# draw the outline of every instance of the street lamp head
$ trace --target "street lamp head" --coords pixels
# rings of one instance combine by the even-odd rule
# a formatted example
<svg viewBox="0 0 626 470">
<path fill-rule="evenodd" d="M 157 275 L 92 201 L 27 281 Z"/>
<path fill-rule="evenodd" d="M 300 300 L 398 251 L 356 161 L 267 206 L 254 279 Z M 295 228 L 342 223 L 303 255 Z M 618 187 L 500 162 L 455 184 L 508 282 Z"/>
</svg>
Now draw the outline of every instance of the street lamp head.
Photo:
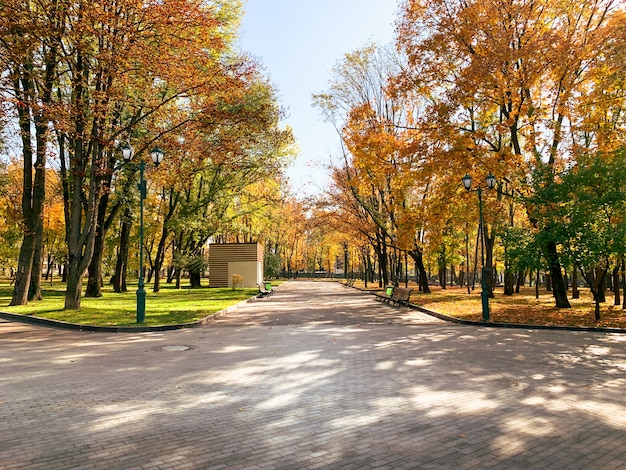
<svg viewBox="0 0 626 470">
<path fill-rule="evenodd" d="M 487 186 L 489 189 L 493 189 L 495 187 L 496 183 L 496 178 L 490 172 L 486 179 Z"/>
<path fill-rule="evenodd" d="M 158 147 L 154 147 L 151 151 L 151 157 L 153 162 L 157 167 L 163 161 L 164 155 L 164 151 L 157 146 Z"/>
<path fill-rule="evenodd" d="M 469 191 L 471 188 L 472 179 L 470 175 L 466 173 L 466 174 L 462 179 L 463 184 L 465 188 L 465 189 Z"/>
<path fill-rule="evenodd" d="M 134 149 L 127 143 L 125 143 L 121 148 L 122 155 L 124 160 L 127 162 L 131 161 L 133 157 L 134 153 Z"/>
</svg>

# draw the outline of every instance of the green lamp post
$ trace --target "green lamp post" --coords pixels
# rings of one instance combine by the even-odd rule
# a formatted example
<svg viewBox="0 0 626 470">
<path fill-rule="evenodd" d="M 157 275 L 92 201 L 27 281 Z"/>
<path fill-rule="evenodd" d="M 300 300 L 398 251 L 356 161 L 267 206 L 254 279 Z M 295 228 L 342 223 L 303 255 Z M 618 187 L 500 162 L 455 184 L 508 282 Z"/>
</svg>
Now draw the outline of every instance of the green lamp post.
<svg viewBox="0 0 626 470">
<path fill-rule="evenodd" d="M 140 193 L 140 232 L 139 255 L 139 272 L 137 293 L 136 322 L 140 324 L 145 323 L 146 303 L 146 295 L 144 277 L 143 257 L 144 215 L 144 200 L 146 197 L 147 185 L 144 177 L 145 163 L 143 159 L 138 164 L 140 175 L 138 186 Z M 154 147 L 151 152 L 151 159 L 156 167 L 163 161 L 164 153 L 159 147 Z M 124 144 L 121 149 L 123 158 L 126 163 L 130 164 L 134 154 L 134 149 L 128 144 Z"/>
<path fill-rule="evenodd" d="M 477 191 L 479 203 L 479 219 L 481 246 L 481 261 L 482 265 L 481 274 L 481 285 L 482 315 L 483 321 L 487 322 L 490 321 L 489 298 L 489 292 L 487 284 L 487 279 L 491 274 L 491 269 L 486 267 L 485 264 L 484 243 L 486 231 L 484 226 L 482 200 L 482 187 L 480 186 L 475 190 L 471 190 L 472 179 L 470 175 L 466 174 L 462 179 L 463 185 L 467 191 Z M 496 184 L 496 179 L 490 172 L 486 179 L 486 184 L 488 189 L 493 189 Z"/>
</svg>

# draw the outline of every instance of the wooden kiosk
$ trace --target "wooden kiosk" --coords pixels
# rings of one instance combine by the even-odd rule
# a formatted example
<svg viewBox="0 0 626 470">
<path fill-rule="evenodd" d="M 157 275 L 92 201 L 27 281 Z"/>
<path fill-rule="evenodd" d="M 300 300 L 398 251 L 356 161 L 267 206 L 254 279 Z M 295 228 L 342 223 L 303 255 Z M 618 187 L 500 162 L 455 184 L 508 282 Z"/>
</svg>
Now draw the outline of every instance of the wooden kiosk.
<svg viewBox="0 0 626 470">
<path fill-rule="evenodd" d="M 238 274 L 243 276 L 243 287 L 250 288 L 255 288 L 258 284 L 263 282 L 263 269 L 264 247 L 258 243 L 230 243 L 226 244 L 209 244 L 209 287 L 232 287 L 232 274 Z"/>
</svg>

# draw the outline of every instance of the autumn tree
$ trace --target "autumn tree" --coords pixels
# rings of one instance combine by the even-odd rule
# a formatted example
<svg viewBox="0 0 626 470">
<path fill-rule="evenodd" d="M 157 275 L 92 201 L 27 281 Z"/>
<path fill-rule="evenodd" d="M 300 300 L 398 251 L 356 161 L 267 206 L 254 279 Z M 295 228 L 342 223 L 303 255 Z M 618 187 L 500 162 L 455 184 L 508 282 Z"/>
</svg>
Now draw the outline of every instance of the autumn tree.
<svg viewBox="0 0 626 470">
<path fill-rule="evenodd" d="M 23 164 L 22 191 L 22 220 L 23 238 L 19 256 L 11 305 L 27 304 L 30 289 L 31 297 L 39 297 L 43 255 L 43 219 L 45 195 L 45 176 L 53 96 L 61 47 L 57 40 L 63 31 L 63 19 L 68 6 L 54 0 L 49 2 L 30 3 L 26 2 L 5 2 L 0 12 L 0 99 L 3 110 L 10 104 L 18 124 Z"/>
<path fill-rule="evenodd" d="M 25 234 L 13 303 L 25 303 L 24 294 L 33 273 L 40 273 L 42 268 L 32 268 L 42 236 L 42 220 L 45 185 L 43 179 L 47 146 L 51 145 L 49 131 L 54 131 L 65 200 L 66 238 L 68 249 L 68 279 L 65 308 L 79 309 L 83 274 L 90 264 L 88 295 L 99 295 L 101 256 L 107 231 L 123 206 L 118 199 L 109 203 L 114 174 L 119 171 L 119 142 L 133 143 L 138 158 L 143 158 L 157 140 L 167 141 L 187 127 L 209 139 L 218 136 L 223 149 L 216 150 L 235 160 L 241 156 L 222 139 L 225 130 L 240 118 L 248 123 L 239 125 L 239 136 L 249 135 L 246 152 L 268 155 L 259 150 L 263 144 L 269 152 L 278 135 L 263 137 L 251 128 L 250 113 L 258 112 L 255 126 L 269 129 L 267 119 L 258 107 L 267 85 L 260 83 L 252 61 L 234 52 L 233 43 L 241 11 L 240 1 L 230 0 L 207 3 L 193 0 L 152 2 L 140 5 L 124 0 L 120 2 L 91 3 L 87 2 L 30 4 L 13 2 L 3 7 L 0 34 L 0 57 L 2 68 L 3 104 L 12 105 L 21 127 L 24 168 L 24 197 L 23 206 Z M 256 139 L 256 149 L 251 148 L 252 138 Z"/>
<path fill-rule="evenodd" d="M 308 221 L 307 214 L 307 204 L 294 198 L 295 197 L 285 195 L 280 203 L 276 205 L 270 214 L 268 227 L 269 231 L 265 235 L 266 244 L 272 244 L 276 246 L 276 250 L 280 257 L 283 271 L 287 272 L 287 277 L 291 277 L 293 273 L 306 269 L 305 257 L 306 245 L 306 234 Z"/>
<path fill-rule="evenodd" d="M 0 264 L 4 272 L 8 269 L 12 276 L 13 276 L 17 267 L 17 261 L 19 254 L 19 248 L 20 240 L 23 234 L 22 226 L 21 203 L 22 198 L 21 189 L 22 168 L 19 162 L 14 160 L 7 163 L 0 163 L 0 241 Z"/>
<path fill-rule="evenodd" d="M 175 255 L 180 259 L 194 259 L 201 255 L 202 248 L 211 237 L 235 233 L 254 238 L 260 226 L 251 222 L 269 205 L 276 204 L 283 169 L 293 154 L 293 137 L 290 130 L 279 127 L 281 112 L 277 105 L 273 89 L 255 73 L 241 75 L 220 93 L 209 96 L 197 118 L 178 145 L 172 139 L 168 145 L 180 160 L 176 163 L 183 174 L 163 180 L 164 193 L 168 202 L 155 258 L 155 275 L 158 276 L 169 237 L 173 240 Z M 200 271 L 192 269 L 193 285 L 198 287 Z M 158 277 L 154 281 L 158 291 Z"/>
<path fill-rule="evenodd" d="M 460 180 L 464 160 L 466 171 L 491 172 L 501 180 L 524 182 L 532 168 L 546 167 L 555 176 L 577 155 L 568 131 L 575 122 L 577 115 L 574 111 L 593 80 L 592 67 L 602 56 L 604 41 L 616 2 L 593 0 L 566 4 L 552 1 L 496 0 L 485 2 L 429 1 L 409 0 L 402 3 L 402 12 L 398 25 L 397 45 L 408 57 L 409 66 L 396 79 L 397 89 L 411 96 L 428 97 L 431 102 L 428 112 L 431 117 L 422 128 L 448 141 L 448 157 L 458 162 L 456 171 L 450 176 Z M 542 233 L 543 251 L 550 268 L 556 304 L 560 307 L 569 307 L 562 274 L 557 238 L 551 226 L 529 211 L 537 231 Z"/>
<path fill-rule="evenodd" d="M 65 231 L 64 204 L 60 178 L 56 170 L 50 168 L 46 170 L 46 195 L 44 217 L 44 238 L 43 251 L 44 263 L 46 267 L 45 279 L 51 281 L 53 269 L 56 266 L 64 265 L 67 258 L 67 247 L 65 239 Z"/>
<path fill-rule="evenodd" d="M 413 247 L 403 235 L 402 231 L 414 232 L 414 227 L 399 227 L 400 213 L 406 209 L 406 193 L 411 184 L 419 159 L 417 153 L 405 151 L 413 138 L 403 134 L 410 133 L 411 111 L 404 102 L 388 93 L 388 79 L 401 69 L 401 60 L 388 49 L 369 46 L 349 54 L 335 68 L 328 92 L 314 97 L 316 103 L 338 130 L 343 146 L 342 165 L 334 171 L 335 189 L 349 198 L 347 199 L 338 193 L 333 198 L 343 204 L 345 209 L 353 211 L 353 216 L 368 218 L 368 224 L 363 226 L 373 228 L 368 235 L 373 249 L 377 254 L 383 282 L 398 281 L 397 249 L 403 252 Z"/>
<path fill-rule="evenodd" d="M 611 265 L 619 266 L 626 253 L 626 225 L 624 221 L 626 213 L 626 192 L 623 187 L 626 169 L 625 150 L 621 148 L 609 155 L 593 154 L 579 157 L 577 164 L 559 175 L 558 184 L 541 185 L 542 175 L 535 175 L 539 186 L 532 201 L 538 212 L 543 212 L 542 217 L 551 221 L 555 228 L 560 245 L 589 285 L 595 301 L 595 319 L 600 321 L 600 310 L 599 305 L 603 300 L 603 286 Z"/>
</svg>

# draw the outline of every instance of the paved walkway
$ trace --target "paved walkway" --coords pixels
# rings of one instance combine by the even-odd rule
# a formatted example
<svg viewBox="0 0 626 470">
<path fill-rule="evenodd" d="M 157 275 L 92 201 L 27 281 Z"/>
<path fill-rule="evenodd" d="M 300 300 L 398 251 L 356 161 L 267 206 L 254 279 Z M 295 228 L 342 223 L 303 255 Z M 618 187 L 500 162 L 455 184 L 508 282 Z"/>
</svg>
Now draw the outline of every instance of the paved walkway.
<svg viewBox="0 0 626 470">
<path fill-rule="evenodd" d="M 291 282 L 282 285 L 273 296 L 245 304 L 216 323 L 202 328 L 155 333 L 113 334 L 74 332 L 0 321 L 0 469 L 535 469 L 617 469 L 626 467 L 626 336 L 599 333 L 495 329 L 447 324 L 411 310 L 385 306 L 366 294 L 331 283 Z"/>
</svg>

